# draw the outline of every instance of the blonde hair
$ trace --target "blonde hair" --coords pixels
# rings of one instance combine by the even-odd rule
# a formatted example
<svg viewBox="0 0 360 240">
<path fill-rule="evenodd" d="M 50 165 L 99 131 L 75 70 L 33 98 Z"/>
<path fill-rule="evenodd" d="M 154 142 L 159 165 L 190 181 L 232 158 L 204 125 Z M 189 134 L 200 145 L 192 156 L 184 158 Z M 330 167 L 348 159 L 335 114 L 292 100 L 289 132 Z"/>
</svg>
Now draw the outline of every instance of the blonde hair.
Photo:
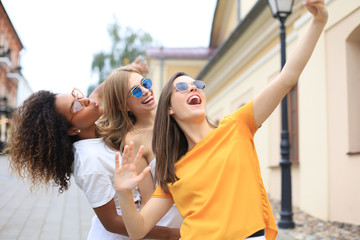
<svg viewBox="0 0 360 240">
<path fill-rule="evenodd" d="M 122 66 L 112 72 L 104 82 L 102 97 L 103 95 L 104 112 L 98 123 L 99 127 L 99 133 L 103 138 L 105 143 L 113 149 L 121 151 L 123 147 L 122 144 L 128 131 L 130 131 L 134 126 L 136 119 L 133 113 L 127 110 L 128 86 L 131 73 L 137 73 L 143 75 L 137 70 L 128 66 Z"/>
</svg>

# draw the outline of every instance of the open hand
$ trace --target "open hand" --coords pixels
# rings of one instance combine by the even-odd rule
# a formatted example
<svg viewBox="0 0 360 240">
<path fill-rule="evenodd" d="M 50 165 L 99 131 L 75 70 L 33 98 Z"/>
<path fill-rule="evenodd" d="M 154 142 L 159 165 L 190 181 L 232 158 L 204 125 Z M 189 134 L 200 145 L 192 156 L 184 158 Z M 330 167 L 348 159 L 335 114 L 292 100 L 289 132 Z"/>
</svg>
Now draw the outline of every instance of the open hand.
<svg viewBox="0 0 360 240">
<path fill-rule="evenodd" d="M 132 191 L 143 179 L 149 172 L 151 168 L 147 166 L 138 176 L 137 171 L 137 167 L 141 159 L 144 149 L 141 145 L 135 158 L 133 158 L 134 147 L 134 143 L 130 141 L 129 145 L 126 145 L 123 152 L 121 166 L 119 160 L 119 153 L 116 153 L 115 158 L 115 174 L 114 178 L 115 188 L 117 192 L 128 191 Z"/>
<path fill-rule="evenodd" d="M 316 20 L 322 22 L 326 22 L 328 18 L 328 12 L 325 5 L 324 0 L 304 0 L 303 3 L 309 12 L 313 15 L 315 21 Z"/>
</svg>

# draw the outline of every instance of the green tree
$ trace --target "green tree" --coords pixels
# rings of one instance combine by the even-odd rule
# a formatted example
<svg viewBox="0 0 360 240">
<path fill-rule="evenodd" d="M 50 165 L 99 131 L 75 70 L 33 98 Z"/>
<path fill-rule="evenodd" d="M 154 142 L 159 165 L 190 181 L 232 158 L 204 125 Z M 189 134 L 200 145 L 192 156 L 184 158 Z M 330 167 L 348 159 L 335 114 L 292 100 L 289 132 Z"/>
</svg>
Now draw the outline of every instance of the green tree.
<svg viewBox="0 0 360 240">
<path fill-rule="evenodd" d="M 108 28 L 108 32 L 111 42 L 111 48 L 108 53 L 102 51 L 95 54 L 93 58 L 91 69 L 92 72 L 98 74 L 98 84 L 90 85 L 87 91 L 88 95 L 95 89 L 97 85 L 103 82 L 112 70 L 122 65 L 125 65 L 135 60 L 138 55 L 144 55 L 146 48 L 153 44 L 153 40 L 150 34 L 141 30 L 136 31 L 129 27 L 128 27 L 122 31 L 121 26 L 117 23 L 116 19 L 113 24 L 110 24 Z"/>
</svg>

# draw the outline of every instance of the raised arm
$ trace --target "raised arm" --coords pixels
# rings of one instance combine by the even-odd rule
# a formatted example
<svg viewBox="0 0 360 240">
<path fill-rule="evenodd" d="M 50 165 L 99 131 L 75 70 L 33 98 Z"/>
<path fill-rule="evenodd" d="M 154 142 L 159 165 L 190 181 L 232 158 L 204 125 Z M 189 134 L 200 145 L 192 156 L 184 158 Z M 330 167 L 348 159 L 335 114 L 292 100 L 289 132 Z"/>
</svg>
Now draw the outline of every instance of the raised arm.
<svg viewBox="0 0 360 240">
<path fill-rule="evenodd" d="M 147 63 L 143 57 L 142 56 L 138 56 L 133 62 L 129 64 L 132 67 L 136 69 L 142 73 L 143 74 L 149 73 L 149 71 Z"/>
<path fill-rule="evenodd" d="M 132 191 L 150 171 L 150 167 L 145 168 L 138 176 L 137 171 L 137 166 L 141 159 L 143 151 L 143 147 L 140 147 L 139 151 L 134 160 L 132 156 L 133 150 L 133 143 L 128 144 L 130 145 L 125 146 L 121 166 L 119 163 L 119 155 L 117 152 L 115 159 L 115 178 L 114 176 L 115 187 L 119 197 L 119 201 L 122 212 L 123 219 L 130 238 L 143 238 L 168 211 L 174 203 L 172 199 L 164 198 L 151 198 L 139 212 L 136 208 L 133 202 Z"/>
<path fill-rule="evenodd" d="M 256 125 L 259 126 L 267 119 L 281 101 L 286 95 L 296 84 L 300 75 L 313 52 L 317 42 L 327 22 L 328 14 L 324 1 L 325 0 L 305 0 L 304 4 L 309 12 L 313 15 L 312 21 L 307 31 L 288 59 L 282 70 L 275 80 L 270 83 L 261 93 L 254 98 L 253 105 L 254 117 Z"/>
</svg>

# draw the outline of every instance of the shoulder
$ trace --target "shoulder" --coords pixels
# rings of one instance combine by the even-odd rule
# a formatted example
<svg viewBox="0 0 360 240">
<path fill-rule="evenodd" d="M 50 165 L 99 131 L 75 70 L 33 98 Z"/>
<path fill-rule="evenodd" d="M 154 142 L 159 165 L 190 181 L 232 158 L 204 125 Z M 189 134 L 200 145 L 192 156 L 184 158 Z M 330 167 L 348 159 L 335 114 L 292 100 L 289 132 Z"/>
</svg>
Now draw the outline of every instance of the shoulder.
<svg viewBox="0 0 360 240">
<path fill-rule="evenodd" d="M 141 145 L 145 146 L 145 151 L 147 151 L 146 147 L 148 147 L 151 142 L 152 138 L 148 138 L 150 137 L 148 131 L 142 131 L 134 130 L 129 132 L 128 132 L 125 137 L 125 144 L 130 144 L 128 143 L 133 142 L 135 147 L 135 149 L 141 146 Z M 150 139 L 150 141 L 148 140 Z"/>
<path fill-rule="evenodd" d="M 250 101 L 236 110 L 236 111 L 231 114 L 228 115 L 223 118 L 219 125 L 219 128 L 226 129 L 230 129 L 232 130 L 237 129 L 241 131 L 241 132 L 248 131 L 251 135 L 255 134 L 255 133 L 259 127 L 256 126 L 254 118 L 253 107 L 253 101 Z"/>
<path fill-rule="evenodd" d="M 74 144 L 74 173 L 83 174 L 94 172 L 107 172 L 114 168 L 115 151 L 114 151 L 104 143 L 102 139 L 96 141 L 85 141 L 83 140 L 79 141 Z"/>
</svg>

